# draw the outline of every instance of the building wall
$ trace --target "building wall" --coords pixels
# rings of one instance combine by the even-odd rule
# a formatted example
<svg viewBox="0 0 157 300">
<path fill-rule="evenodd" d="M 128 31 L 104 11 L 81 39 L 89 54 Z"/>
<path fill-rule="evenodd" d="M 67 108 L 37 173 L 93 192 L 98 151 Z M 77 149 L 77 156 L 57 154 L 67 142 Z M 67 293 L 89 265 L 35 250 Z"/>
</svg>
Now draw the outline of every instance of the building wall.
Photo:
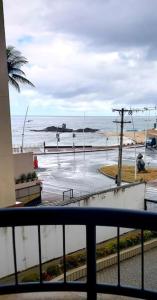
<svg viewBox="0 0 157 300">
<path fill-rule="evenodd" d="M 90 196 L 88 199 L 69 204 L 69 206 L 82 207 L 110 207 L 115 208 L 138 209 L 144 209 L 144 196 L 145 184 L 139 184 L 137 185 L 131 185 L 125 188 L 112 189 L 108 192 L 104 192 Z M 36 226 L 22 227 L 17 227 L 15 232 L 16 234 L 16 246 L 18 270 L 21 271 L 35 265 L 39 264 L 38 235 Z M 62 226 L 56 225 L 46 226 L 41 226 L 42 263 L 55 258 L 63 256 L 62 231 Z M 0 278 L 14 272 L 13 263 L 13 258 L 11 228 L 0 228 L 0 269 Z M 66 254 L 86 247 L 86 235 L 85 226 L 74 226 L 66 225 Z M 104 227 L 97 227 L 97 242 L 100 242 L 116 236 L 116 228 Z M 130 229 L 122 229 L 121 233 L 128 231 Z"/>
<path fill-rule="evenodd" d="M 7 207 L 15 204 L 15 198 L 14 177 L 13 170 L 12 147 L 11 132 L 10 109 L 9 98 L 8 85 L 8 73 L 7 68 L 6 51 L 5 36 L 4 27 L 3 12 L 3 8 L 2 1 L 0 1 L 0 207 Z"/>
<path fill-rule="evenodd" d="M 27 153 L 23 153 L 13 154 L 14 171 L 14 176 L 17 180 L 22 174 L 28 175 L 27 174 L 34 171 L 33 160 L 33 153 L 31 152 Z"/>
</svg>

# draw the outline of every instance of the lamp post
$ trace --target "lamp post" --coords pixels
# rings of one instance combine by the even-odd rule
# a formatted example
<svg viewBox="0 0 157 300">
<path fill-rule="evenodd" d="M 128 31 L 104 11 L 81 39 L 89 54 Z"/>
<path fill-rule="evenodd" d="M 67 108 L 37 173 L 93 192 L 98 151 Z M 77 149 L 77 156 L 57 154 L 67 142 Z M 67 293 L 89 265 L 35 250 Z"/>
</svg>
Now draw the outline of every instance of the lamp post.
<svg viewBox="0 0 157 300">
<path fill-rule="evenodd" d="M 73 131 L 72 135 L 73 139 L 73 148 L 75 154 L 75 145 L 74 140 L 76 136 L 76 135 Z"/>
<path fill-rule="evenodd" d="M 85 155 L 85 111 L 84 114 L 84 119 L 83 132 L 83 151 Z"/>
<path fill-rule="evenodd" d="M 29 105 L 26 110 L 26 114 L 25 115 L 23 127 L 22 134 L 22 138 L 21 151 L 23 153 L 24 137 L 25 130 L 25 126 L 28 112 Z"/>
<path fill-rule="evenodd" d="M 57 131 L 56 135 L 57 145 L 57 152 L 58 150 L 58 144 L 60 141 L 60 135 L 58 131 Z"/>
</svg>

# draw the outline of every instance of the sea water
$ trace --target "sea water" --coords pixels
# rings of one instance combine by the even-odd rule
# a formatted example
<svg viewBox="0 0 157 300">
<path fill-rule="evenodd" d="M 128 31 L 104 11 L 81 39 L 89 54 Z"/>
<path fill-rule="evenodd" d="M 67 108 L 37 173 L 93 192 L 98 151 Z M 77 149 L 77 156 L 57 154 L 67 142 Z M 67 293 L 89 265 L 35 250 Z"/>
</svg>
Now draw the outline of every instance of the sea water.
<svg viewBox="0 0 157 300">
<path fill-rule="evenodd" d="M 84 145 L 101 146 L 114 145 L 118 143 L 118 135 L 120 131 L 120 124 L 112 121 L 120 121 L 120 117 L 110 116 L 103 116 L 99 117 L 91 116 L 80 116 L 76 117 L 60 116 L 27 116 L 24 133 L 24 146 L 35 146 L 39 147 L 43 145 L 44 141 L 48 145 L 57 145 L 56 132 L 36 132 L 32 130 L 41 130 L 49 126 L 54 126 L 61 127 L 64 122 L 67 128 L 76 129 L 90 127 L 88 128 L 98 129 L 99 131 L 92 133 L 77 133 L 74 139 L 72 133 L 60 133 L 60 141 L 58 145 L 62 146 L 71 145 Z M 132 117 L 127 115 L 125 118 L 126 121 L 132 122 L 124 124 L 124 131 L 131 130 L 144 130 L 147 128 L 153 128 L 154 124 L 156 120 L 156 116 L 149 117 L 149 119 L 144 116 L 138 116 Z M 22 136 L 24 121 L 25 116 L 11 116 L 12 134 L 12 141 L 14 146 L 20 147 L 22 142 Z M 109 136 L 108 132 L 114 132 L 116 136 Z M 125 138 L 125 143 L 130 142 L 130 140 Z"/>
</svg>

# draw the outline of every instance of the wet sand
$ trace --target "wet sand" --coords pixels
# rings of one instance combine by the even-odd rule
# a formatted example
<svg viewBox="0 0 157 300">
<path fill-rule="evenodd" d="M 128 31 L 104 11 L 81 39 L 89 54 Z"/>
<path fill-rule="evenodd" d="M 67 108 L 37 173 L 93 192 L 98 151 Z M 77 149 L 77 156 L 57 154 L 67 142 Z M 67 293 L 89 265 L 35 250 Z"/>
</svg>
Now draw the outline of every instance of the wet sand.
<svg viewBox="0 0 157 300">
<path fill-rule="evenodd" d="M 142 131 L 125 131 L 124 133 L 124 137 L 131 139 L 132 141 L 137 143 L 138 144 L 144 144 L 146 137 L 156 137 L 157 139 L 157 130 L 153 129 L 149 129 L 149 130 L 146 131 L 148 132 Z M 107 137 L 113 136 L 117 136 L 116 132 L 106 132 L 101 134 L 105 135 Z"/>
</svg>

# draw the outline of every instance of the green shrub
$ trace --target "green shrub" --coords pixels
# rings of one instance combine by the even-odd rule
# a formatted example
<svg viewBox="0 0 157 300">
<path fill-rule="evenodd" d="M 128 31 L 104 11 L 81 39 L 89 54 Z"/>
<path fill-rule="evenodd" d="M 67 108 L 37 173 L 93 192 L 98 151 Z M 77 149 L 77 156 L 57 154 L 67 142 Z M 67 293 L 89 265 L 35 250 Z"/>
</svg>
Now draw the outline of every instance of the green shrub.
<svg viewBox="0 0 157 300">
<path fill-rule="evenodd" d="M 62 272 L 61 273 L 61 268 L 59 264 L 55 263 L 53 264 L 47 268 L 47 274 L 51 276 L 59 276 Z"/>
<path fill-rule="evenodd" d="M 106 253 L 106 249 L 102 247 L 97 249 L 96 250 L 96 258 L 100 258 L 104 257 Z"/>
<path fill-rule="evenodd" d="M 106 248 L 106 253 L 107 255 L 116 253 L 117 251 L 117 242 L 113 241 L 109 242 L 108 241 Z"/>
<path fill-rule="evenodd" d="M 127 237 L 126 242 L 127 247 L 131 247 L 131 246 L 135 245 L 135 243 L 133 239 L 134 238 L 128 238 Z"/>
<path fill-rule="evenodd" d="M 33 180 L 32 179 L 32 175 L 33 174 L 29 173 L 27 175 L 27 181 Z"/>
<path fill-rule="evenodd" d="M 137 245 L 142 242 L 141 241 L 141 231 L 137 231 L 133 232 L 130 232 L 120 236 L 119 245 L 120 250 L 122 250 L 132 246 Z M 114 239 L 104 242 L 98 245 L 97 244 L 96 253 L 96 258 L 101 258 L 113 254 L 117 252 L 117 238 L 114 238 Z M 85 264 L 86 262 L 86 250 L 82 250 L 77 253 L 70 254 L 66 256 L 66 269 L 67 271 Z M 63 271 L 64 267 L 63 261 L 63 257 L 62 259 L 56 263 L 55 261 L 49 268 L 48 266 L 47 271 L 46 273 L 50 276 L 56 276 L 60 275 Z M 144 240 L 148 240 L 154 237 L 157 237 L 157 232 L 150 231 L 146 230 L 148 231 L 144 231 Z"/>
<path fill-rule="evenodd" d="M 75 268 L 79 266 L 79 261 L 78 263 L 77 256 L 75 255 L 68 255 L 70 256 L 66 256 L 66 268 L 70 270 L 70 269 Z"/>
<path fill-rule="evenodd" d="M 19 184 L 21 181 L 21 179 L 17 178 L 19 179 L 15 179 L 15 184 Z"/>
<path fill-rule="evenodd" d="M 21 174 L 20 179 L 22 183 L 26 181 L 27 179 L 26 175 L 25 174 Z"/>
<path fill-rule="evenodd" d="M 122 249 L 123 249 L 127 248 L 127 244 L 125 239 L 123 238 L 124 239 L 120 239 L 119 244 L 120 251 Z"/>
<path fill-rule="evenodd" d="M 82 264 L 86 262 L 86 257 L 87 259 L 86 253 L 82 253 L 78 255 L 78 260 L 80 264 Z"/>
<path fill-rule="evenodd" d="M 157 232 L 155 231 L 151 231 L 152 237 L 155 238 L 157 237 Z"/>
<path fill-rule="evenodd" d="M 38 274 L 34 272 L 34 273 L 29 274 L 24 276 L 21 281 L 24 282 L 35 282 L 39 281 L 39 274 Z"/>
<path fill-rule="evenodd" d="M 33 180 L 38 178 L 36 172 L 34 172 L 36 171 L 32 172 L 31 176 L 32 180 Z"/>
<path fill-rule="evenodd" d="M 141 233 L 136 233 L 138 234 L 134 235 L 133 239 L 134 237 L 134 245 L 136 245 L 140 243 L 141 241 Z"/>
<path fill-rule="evenodd" d="M 67 271 L 73 268 L 79 267 L 80 266 L 86 263 L 86 254 L 85 250 L 81 250 L 83 251 L 80 253 L 74 253 L 66 256 L 66 269 Z M 63 259 L 60 260 L 60 265 L 63 272 L 64 266 Z"/>
</svg>

